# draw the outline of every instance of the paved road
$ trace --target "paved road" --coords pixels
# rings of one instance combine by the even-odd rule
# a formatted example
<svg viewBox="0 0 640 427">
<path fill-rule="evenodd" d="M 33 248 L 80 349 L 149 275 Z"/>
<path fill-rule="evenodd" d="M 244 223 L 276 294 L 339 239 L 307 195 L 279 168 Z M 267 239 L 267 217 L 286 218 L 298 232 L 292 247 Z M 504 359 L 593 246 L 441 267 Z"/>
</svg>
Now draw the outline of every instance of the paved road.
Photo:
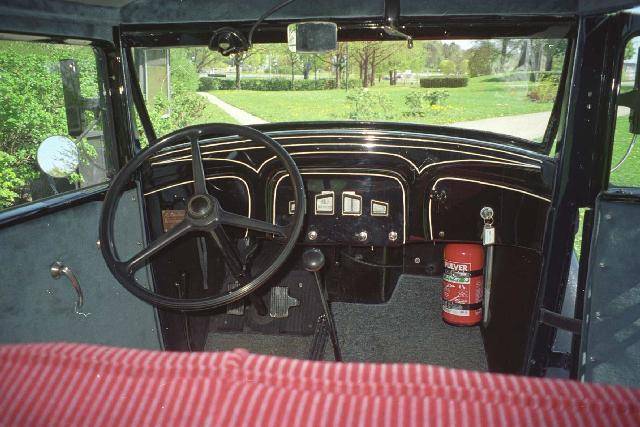
<svg viewBox="0 0 640 427">
<path fill-rule="evenodd" d="M 492 118 L 454 123 L 447 125 L 448 126 L 470 129 L 474 129 L 481 130 L 518 137 L 530 140 L 534 140 L 543 137 L 550 117 L 550 111 L 542 112 Z M 620 117 L 629 115 L 629 109 L 626 107 L 619 107 L 617 115 Z"/>
<path fill-rule="evenodd" d="M 549 120 L 550 112 L 541 112 L 510 116 L 498 117 L 472 121 L 459 122 L 446 125 L 449 126 L 467 129 L 474 129 L 509 135 L 531 140 L 544 136 L 545 130 Z"/>
<path fill-rule="evenodd" d="M 242 125 L 257 124 L 268 123 L 268 122 L 258 117 L 254 116 L 243 110 L 234 106 L 223 101 L 217 97 L 209 93 L 205 92 L 198 92 L 198 94 L 204 97 L 211 103 L 219 107 L 238 122 L 238 123 Z"/>
</svg>

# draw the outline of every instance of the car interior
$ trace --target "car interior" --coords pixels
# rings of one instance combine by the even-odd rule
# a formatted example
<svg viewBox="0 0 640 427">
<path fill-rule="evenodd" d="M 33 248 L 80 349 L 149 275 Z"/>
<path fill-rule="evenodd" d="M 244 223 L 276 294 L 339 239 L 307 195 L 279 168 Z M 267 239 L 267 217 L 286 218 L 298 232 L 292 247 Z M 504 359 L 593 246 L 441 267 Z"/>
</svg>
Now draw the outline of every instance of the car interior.
<svg viewBox="0 0 640 427">
<path fill-rule="evenodd" d="M 20 45 L 25 59 L 52 46 L 63 46 L 52 60 L 57 72 L 47 74 L 59 87 L 54 95 L 39 94 L 43 108 L 57 108 L 62 125 L 46 127 L 37 117 L 30 126 L 44 126 L 34 138 L 41 140 L 33 182 L 0 213 L 0 343 L 72 342 L 175 352 L 221 352 L 244 349 L 257 354 L 326 362 L 419 363 L 472 371 L 566 378 L 635 386 L 640 382 L 637 286 L 628 279 L 638 270 L 632 253 L 638 238 L 633 190 L 608 187 L 617 104 L 637 107 L 637 100 L 619 97 L 623 50 L 640 26 L 638 14 L 622 10 L 634 2 L 498 2 L 479 3 L 402 1 L 338 2 L 271 1 L 233 2 L 130 0 L 0 1 L 0 43 L 0 55 Z M 153 104 L 152 90 L 166 91 L 179 100 L 177 56 L 193 48 L 214 52 L 217 62 L 262 55 L 258 66 L 243 65 L 244 80 L 233 80 L 234 62 L 225 62 L 227 78 L 202 72 L 198 81 L 241 86 L 254 73 L 275 73 L 269 46 L 318 57 L 335 89 L 360 94 L 364 108 L 376 101 L 376 87 L 395 84 L 396 75 L 383 73 L 367 88 L 350 88 L 349 66 L 358 83 L 358 43 L 390 43 L 397 55 L 413 55 L 428 41 L 480 47 L 506 39 L 514 68 L 521 59 L 554 76 L 544 105 L 526 113 L 540 131 L 533 136 L 528 122 L 513 121 L 503 130 L 504 116 L 522 114 L 518 89 L 529 85 L 535 74 L 525 67 L 520 81 L 488 81 L 510 87 L 503 101 L 485 100 L 498 120 L 490 123 L 471 117 L 448 124 L 415 116 L 409 119 L 317 118 L 309 113 L 332 100 L 311 97 L 283 120 L 269 119 L 298 93 L 292 90 L 280 105 L 260 97 L 260 91 L 240 90 L 226 98 L 256 96 L 248 122 L 184 120 L 177 125 L 168 124 L 176 104 Z M 539 41 L 555 48 L 530 57 L 522 46 L 534 48 Z M 469 293 L 465 300 L 447 296 L 442 284 Z M 445 105 L 458 93 L 451 89 L 432 105 Z M 346 72 L 336 52 L 348 48 Z M 616 312 L 616 298 L 627 298 L 624 313 Z M 93 83 L 83 80 L 90 61 Z M 280 63 L 282 79 L 288 81 L 288 68 Z M 618 126 L 627 127 L 627 117 L 618 115 Z M 404 104 L 382 107 L 404 112 Z M 0 86 L 8 88 L 12 81 L 2 76 Z M 90 151 L 93 160 L 76 160 Z M 399 80 L 415 78 L 407 70 Z M 32 73 L 28 61 L 20 69 Z"/>
</svg>

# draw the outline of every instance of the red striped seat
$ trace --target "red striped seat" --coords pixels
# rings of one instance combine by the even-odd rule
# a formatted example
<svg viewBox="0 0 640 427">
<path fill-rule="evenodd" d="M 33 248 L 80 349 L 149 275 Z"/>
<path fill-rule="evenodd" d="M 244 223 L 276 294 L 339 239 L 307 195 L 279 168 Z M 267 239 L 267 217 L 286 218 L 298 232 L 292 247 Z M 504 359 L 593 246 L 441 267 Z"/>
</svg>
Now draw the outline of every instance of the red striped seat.
<svg viewBox="0 0 640 427">
<path fill-rule="evenodd" d="M 242 350 L 222 353 L 171 353 L 74 344 L 35 344 L 0 347 L 0 425 L 171 425 L 255 425 L 259 426 L 338 425 L 457 425 L 466 426 L 503 425 L 640 426 L 640 391 L 620 387 L 472 372 L 417 364 L 377 364 L 313 362 L 250 354 Z"/>
</svg>

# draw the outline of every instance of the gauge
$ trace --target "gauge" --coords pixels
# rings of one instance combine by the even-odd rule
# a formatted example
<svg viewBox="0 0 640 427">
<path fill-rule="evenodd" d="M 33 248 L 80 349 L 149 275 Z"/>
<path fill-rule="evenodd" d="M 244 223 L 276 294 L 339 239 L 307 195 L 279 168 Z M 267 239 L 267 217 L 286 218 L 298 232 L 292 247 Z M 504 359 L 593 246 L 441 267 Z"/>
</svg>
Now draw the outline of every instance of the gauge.
<svg viewBox="0 0 640 427">
<path fill-rule="evenodd" d="M 323 191 L 315 196 L 315 215 L 333 215 L 335 212 L 334 206 L 334 202 L 335 196 L 333 191 Z"/>
<path fill-rule="evenodd" d="M 342 194 L 342 215 L 347 215 L 358 216 L 362 214 L 362 196 L 356 194 L 355 191 L 344 191 Z"/>
<path fill-rule="evenodd" d="M 288 212 L 291 216 L 292 215 L 295 213 L 295 201 L 289 201 L 288 206 Z"/>
<path fill-rule="evenodd" d="M 387 202 L 375 200 L 371 200 L 371 216 L 388 216 L 389 214 L 389 203 Z"/>
</svg>

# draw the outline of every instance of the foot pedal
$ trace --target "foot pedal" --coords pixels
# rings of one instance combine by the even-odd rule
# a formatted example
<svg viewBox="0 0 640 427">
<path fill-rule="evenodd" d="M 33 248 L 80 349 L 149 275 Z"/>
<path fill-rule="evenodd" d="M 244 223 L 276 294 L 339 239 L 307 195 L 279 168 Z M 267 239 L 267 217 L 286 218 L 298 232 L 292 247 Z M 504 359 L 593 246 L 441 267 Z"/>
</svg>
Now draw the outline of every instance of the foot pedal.
<svg viewBox="0 0 640 427">
<path fill-rule="evenodd" d="M 327 340 L 329 338 L 329 334 L 328 321 L 326 315 L 320 315 L 316 323 L 316 327 L 309 355 L 309 360 L 324 360 L 325 349 Z"/>
<path fill-rule="evenodd" d="M 273 318 L 287 318 L 289 315 L 289 307 L 299 306 L 299 300 L 288 295 L 288 287 L 280 287 L 276 286 L 271 288 L 270 293 L 270 298 L 269 315 Z"/>
</svg>

